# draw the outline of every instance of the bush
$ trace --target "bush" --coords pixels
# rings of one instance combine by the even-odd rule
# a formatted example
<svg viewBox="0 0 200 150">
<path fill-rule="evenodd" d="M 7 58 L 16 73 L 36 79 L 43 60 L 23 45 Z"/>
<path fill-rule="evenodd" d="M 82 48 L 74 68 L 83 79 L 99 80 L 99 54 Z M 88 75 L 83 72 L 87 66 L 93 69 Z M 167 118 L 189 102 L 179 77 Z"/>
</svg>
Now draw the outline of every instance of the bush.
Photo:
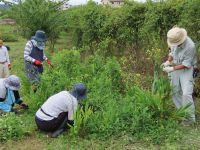
<svg viewBox="0 0 200 150">
<path fill-rule="evenodd" d="M 172 101 L 169 101 L 171 88 L 166 79 L 155 78 L 153 94 L 151 91 L 145 91 L 136 86 L 129 86 L 129 90 L 124 89 L 126 88 L 125 82 L 123 82 L 121 66 L 115 57 L 106 59 L 98 55 L 91 56 L 85 60 L 81 60 L 79 51 L 73 50 L 70 51 L 64 50 L 57 54 L 52 58 L 53 64 L 58 64 L 52 68 L 47 68 L 41 78 L 41 84 L 36 94 L 31 95 L 33 100 L 37 101 L 37 105 L 41 105 L 48 97 L 64 89 L 70 89 L 74 83 L 81 82 L 86 84 L 88 88 L 88 98 L 82 108 L 77 111 L 75 125 L 71 130 L 71 135 L 75 136 L 80 135 L 102 139 L 104 140 L 112 136 L 120 136 L 126 134 L 151 141 L 155 143 L 160 143 L 166 140 L 172 140 L 180 138 L 180 133 L 178 126 L 179 121 L 188 115 L 186 112 L 188 106 L 177 110 L 173 106 Z M 158 133 L 162 131 L 162 135 Z"/>
<path fill-rule="evenodd" d="M 3 41 L 6 42 L 14 42 L 18 41 L 18 39 L 16 35 L 12 34 L 3 34 L 2 37 Z"/>
<path fill-rule="evenodd" d="M 7 114 L 1 115 L 0 120 L 0 140 L 1 142 L 13 139 L 15 140 L 19 138 L 22 138 L 25 134 L 27 132 L 25 128 L 25 125 L 24 125 L 22 120 L 17 116 L 13 113 L 9 113 L 11 114 Z"/>
</svg>

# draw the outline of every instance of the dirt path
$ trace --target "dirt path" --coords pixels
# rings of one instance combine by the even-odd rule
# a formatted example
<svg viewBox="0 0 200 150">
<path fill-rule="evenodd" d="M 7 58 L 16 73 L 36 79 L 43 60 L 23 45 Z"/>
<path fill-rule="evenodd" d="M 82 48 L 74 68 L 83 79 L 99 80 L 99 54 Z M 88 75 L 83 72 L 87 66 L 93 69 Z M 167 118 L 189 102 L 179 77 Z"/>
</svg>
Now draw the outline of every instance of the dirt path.
<svg viewBox="0 0 200 150">
<path fill-rule="evenodd" d="M 42 139 L 38 138 L 37 138 L 34 136 L 30 137 L 28 137 L 22 140 L 18 141 L 10 141 L 4 144 L 1 144 L 0 149 L 1 150 L 42 150 L 46 148 L 47 147 L 47 143 L 42 141 Z"/>
</svg>

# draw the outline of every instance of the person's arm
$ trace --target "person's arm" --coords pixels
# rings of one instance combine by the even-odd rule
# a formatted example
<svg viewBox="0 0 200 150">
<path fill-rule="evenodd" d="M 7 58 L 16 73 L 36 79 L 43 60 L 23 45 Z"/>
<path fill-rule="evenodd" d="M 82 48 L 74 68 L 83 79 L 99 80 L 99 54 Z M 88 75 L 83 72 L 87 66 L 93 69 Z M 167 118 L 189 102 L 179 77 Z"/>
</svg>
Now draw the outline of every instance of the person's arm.
<svg viewBox="0 0 200 150">
<path fill-rule="evenodd" d="M 47 56 L 45 54 L 43 50 L 43 58 L 46 62 L 48 60 Z"/>
<path fill-rule="evenodd" d="M 5 46 L 6 59 L 9 66 L 10 62 L 8 51 L 6 47 Z"/>
<path fill-rule="evenodd" d="M 4 101 L 6 99 L 6 95 L 7 91 L 5 87 L 0 87 L 0 101 Z"/>
<path fill-rule="evenodd" d="M 188 69 L 193 66 L 192 62 L 194 58 L 195 54 L 195 48 L 190 48 L 185 52 L 184 57 L 182 63 L 179 65 L 178 65 L 171 67 L 167 67 L 163 68 L 163 72 L 164 71 L 168 73 L 172 72 L 177 70 Z"/>
<path fill-rule="evenodd" d="M 5 98 L 0 98 L 0 102 L 6 101 L 5 100 Z"/>
<path fill-rule="evenodd" d="M 174 65 L 174 70 L 177 70 L 186 69 L 187 67 L 183 65 L 176 65 L 175 67 Z"/>
<path fill-rule="evenodd" d="M 28 109 L 29 108 L 27 104 L 23 103 L 23 102 L 19 94 L 19 91 L 13 91 L 15 99 L 15 103 L 21 106 L 22 109 Z"/>
<path fill-rule="evenodd" d="M 24 54 L 24 58 L 26 61 L 34 63 L 35 61 L 35 59 L 30 56 L 33 46 L 31 42 L 30 40 L 29 43 L 28 41 L 25 47 Z"/>
<path fill-rule="evenodd" d="M 77 107 L 77 103 L 74 103 L 72 99 L 72 103 L 69 105 L 68 110 L 68 124 L 72 126 L 74 125 L 74 116 L 73 118 L 75 111 L 76 113 Z"/>
</svg>

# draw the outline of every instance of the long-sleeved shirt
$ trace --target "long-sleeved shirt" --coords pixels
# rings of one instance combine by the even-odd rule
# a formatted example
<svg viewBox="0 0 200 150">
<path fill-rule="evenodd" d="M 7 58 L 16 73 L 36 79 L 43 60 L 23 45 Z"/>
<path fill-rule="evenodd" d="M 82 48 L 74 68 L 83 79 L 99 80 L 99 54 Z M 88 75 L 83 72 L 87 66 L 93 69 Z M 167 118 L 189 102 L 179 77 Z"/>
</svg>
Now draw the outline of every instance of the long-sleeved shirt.
<svg viewBox="0 0 200 150">
<path fill-rule="evenodd" d="M 3 47 L 0 47 L 0 62 L 8 62 L 6 63 L 10 64 L 10 61 L 8 52 L 6 47 L 5 46 L 1 46 Z"/>
<path fill-rule="evenodd" d="M 68 120 L 73 120 L 73 114 L 76 112 L 77 108 L 77 103 L 78 105 L 77 99 L 73 96 L 67 91 L 62 91 L 50 97 L 41 107 L 36 113 L 36 116 L 40 119 L 47 121 L 51 120 L 58 117 L 59 114 L 63 112 L 68 112 Z"/>
<path fill-rule="evenodd" d="M 24 52 L 24 59 L 29 62 L 33 62 L 32 63 L 36 60 L 30 56 L 33 46 L 33 42 L 34 44 L 33 40 L 32 42 L 30 41 L 29 40 L 26 44 Z M 45 60 L 47 60 L 47 58 L 45 54 L 43 56 L 44 61 Z"/>
<path fill-rule="evenodd" d="M 192 41 L 188 36 L 186 40 L 180 47 L 172 48 L 172 52 L 173 62 L 174 64 L 179 65 L 181 64 L 187 67 L 188 68 L 193 67 L 191 66 L 195 67 L 197 64 L 197 58 L 195 45 L 193 41 Z"/>
<path fill-rule="evenodd" d="M 5 99 L 6 97 L 6 88 L 4 82 L 5 79 L 1 78 L 3 79 L 0 79 L 0 97 L 1 99 Z"/>
</svg>

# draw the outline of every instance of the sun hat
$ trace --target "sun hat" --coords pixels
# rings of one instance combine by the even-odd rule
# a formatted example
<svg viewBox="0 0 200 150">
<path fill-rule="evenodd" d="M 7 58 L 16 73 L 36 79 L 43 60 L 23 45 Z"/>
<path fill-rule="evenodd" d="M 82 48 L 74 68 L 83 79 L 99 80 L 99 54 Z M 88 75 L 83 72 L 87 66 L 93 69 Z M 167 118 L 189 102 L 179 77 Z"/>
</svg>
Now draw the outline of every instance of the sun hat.
<svg viewBox="0 0 200 150">
<path fill-rule="evenodd" d="M 4 84 L 6 88 L 9 88 L 11 90 L 18 91 L 20 88 L 20 81 L 19 77 L 16 76 L 16 75 L 12 75 L 10 76 L 4 80 Z"/>
<path fill-rule="evenodd" d="M 167 42 L 170 47 L 177 46 L 181 44 L 186 40 L 187 36 L 187 31 L 183 28 L 175 27 L 171 29 L 170 29 L 167 34 Z"/>
<path fill-rule="evenodd" d="M 40 42 L 45 42 L 47 40 L 45 32 L 41 30 L 37 30 L 35 34 L 32 38 L 33 39 Z"/>
<path fill-rule="evenodd" d="M 87 91 L 86 86 L 82 83 L 77 83 L 79 84 L 75 84 L 73 87 L 72 91 L 72 95 L 78 99 L 82 99 L 80 100 L 85 99 L 86 99 L 86 95 Z"/>
</svg>

